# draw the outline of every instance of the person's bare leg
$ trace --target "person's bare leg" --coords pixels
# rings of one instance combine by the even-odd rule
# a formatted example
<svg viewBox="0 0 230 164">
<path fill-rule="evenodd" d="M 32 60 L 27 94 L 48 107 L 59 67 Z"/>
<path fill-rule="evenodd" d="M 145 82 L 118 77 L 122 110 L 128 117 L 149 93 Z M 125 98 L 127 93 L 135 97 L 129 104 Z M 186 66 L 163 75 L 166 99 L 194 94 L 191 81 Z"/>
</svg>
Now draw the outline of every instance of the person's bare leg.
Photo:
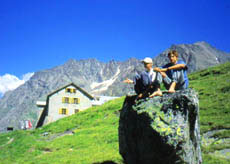
<svg viewBox="0 0 230 164">
<path fill-rule="evenodd" d="M 157 94 L 157 96 L 163 96 L 163 95 L 160 89 L 158 89 Z"/>
<path fill-rule="evenodd" d="M 143 94 L 141 93 L 139 94 L 138 94 L 134 102 L 135 105 L 137 101 L 137 100 L 141 99 L 143 96 Z"/>
<path fill-rule="evenodd" d="M 144 96 L 142 95 L 144 94 L 140 93 L 137 98 L 140 99 Z"/>
<path fill-rule="evenodd" d="M 153 92 L 149 97 L 150 98 L 152 98 L 156 96 L 157 95 L 157 91 Z"/>
<path fill-rule="evenodd" d="M 172 84 L 171 84 L 169 89 L 168 92 L 171 93 L 175 93 L 176 82 L 172 82 Z"/>
<path fill-rule="evenodd" d="M 162 96 L 162 93 L 160 89 L 158 87 L 158 90 L 154 92 L 154 93 L 149 96 L 151 98 L 152 98 L 156 96 Z"/>
</svg>

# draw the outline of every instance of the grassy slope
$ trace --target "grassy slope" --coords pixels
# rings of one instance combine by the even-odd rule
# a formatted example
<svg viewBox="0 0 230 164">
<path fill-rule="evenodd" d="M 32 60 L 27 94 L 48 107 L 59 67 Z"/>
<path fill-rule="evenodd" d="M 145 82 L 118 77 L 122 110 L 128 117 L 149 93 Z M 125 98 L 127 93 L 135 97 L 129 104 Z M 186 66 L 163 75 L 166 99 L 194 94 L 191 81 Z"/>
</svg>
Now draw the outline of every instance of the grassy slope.
<svg viewBox="0 0 230 164">
<path fill-rule="evenodd" d="M 228 61 L 227 63 L 214 67 L 198 72 L 194 73 L 189 76 L 191 87 L 198 91 L 199 95 L 200 105 L 200 115 L 201 131 L 201 135 L 208 131 L 212 130 L 216 130 L 227 129 L 226 131 L 219 132 L 212 136 L 221 139 L 230 138 L 230 64 Z M 216 158 L 212 155 L 208 154 L 217 150 L 226 149 L 230 149 L 230 143 L 221 143 L 217 140 L 210 145 L 206 147 L 202 146 L 203 157 L 204 159 L 204 163 L 224 163 L 229 164 L 230 160 L 225 160 L 220 158 Z"/>
<path fill-rule="evenodd" d="M 0 164 L 8 164 L 12 163 L 17 164 L 63 164 L 88 163 L 102 162 L 107 160 L 111 160 L 117 163 L 122 163 L 122 159 L 118 151 L 118 124 L 119 118 L 117 113 L 122 106 L 124 99 L 124 97 L 111 101 L 101 106 L 91 108 L 72 116 L 62 119 L 43 127 L 43 128 L 30 131 L 16 131 L 0 135 Z M 215 129 L 230 128 L 230 76 L 230 63 L 226 63 L 226 64 L 208 69 L 206 70 L 194 73 L 189 76 L 190 80 L 190 86 L 199 92 L 200 106 L 201 132 L 203 133 Z M 207 154 L 210 152 L 224 148 L 230 148 L 230 145 L 226 144 L 211 144 L 210 146 L 202 147 L 204 162 L 205 164 L 224 163 L 229 163 L 230 161 L 218 158 Z M 230 137 L 230 133 L 227 131 L 215 134 L 220 138 Z M 76 132 L 72 135 L 62 135 L 69 130 Z M 46 136 L 41 135 L 46 131 L 50 134 Z"/>
</svg>

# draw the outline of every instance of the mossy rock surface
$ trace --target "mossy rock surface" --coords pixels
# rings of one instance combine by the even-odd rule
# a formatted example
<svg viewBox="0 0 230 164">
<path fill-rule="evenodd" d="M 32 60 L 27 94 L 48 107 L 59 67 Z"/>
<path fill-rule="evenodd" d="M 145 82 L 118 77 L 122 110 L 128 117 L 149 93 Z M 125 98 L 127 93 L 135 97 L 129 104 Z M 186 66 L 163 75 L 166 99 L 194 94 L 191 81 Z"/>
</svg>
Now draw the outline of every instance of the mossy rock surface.
<svg viewBox="0 0 230 164">
<path fill-rule="evenodd" d="M 135 97 L 126 97 L 120 116 L 119 125 L 119 150 L 124 160 L 128 164 L 152 164 L 153 162 L 156 164 L 171 164 L 176 163 L 197 164 L 202 163 L 200 144 L 199 110 L 199 103 L 197 93 L 191 89 L 181 91 L 171 94 L 164 94 L 163 97 L 157 97 L 150 99 L 144 99 L 134 102 Z"/>
</svg>

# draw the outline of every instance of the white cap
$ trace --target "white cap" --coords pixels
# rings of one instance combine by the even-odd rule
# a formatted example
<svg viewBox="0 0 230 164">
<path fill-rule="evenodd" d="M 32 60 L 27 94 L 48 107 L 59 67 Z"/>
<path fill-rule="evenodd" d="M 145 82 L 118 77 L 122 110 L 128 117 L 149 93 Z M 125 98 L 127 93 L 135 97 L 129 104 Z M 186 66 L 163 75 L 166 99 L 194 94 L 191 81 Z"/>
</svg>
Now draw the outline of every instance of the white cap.
<svg viewBox="0 0 230 164">
<path fill-rule="evenodd" d="M 153 63 L 152 59 L 149 57 L 144 58 L 141 62 L 144 63 L 148 63 L 146 64 L 150 63 Z"/>
</svg>

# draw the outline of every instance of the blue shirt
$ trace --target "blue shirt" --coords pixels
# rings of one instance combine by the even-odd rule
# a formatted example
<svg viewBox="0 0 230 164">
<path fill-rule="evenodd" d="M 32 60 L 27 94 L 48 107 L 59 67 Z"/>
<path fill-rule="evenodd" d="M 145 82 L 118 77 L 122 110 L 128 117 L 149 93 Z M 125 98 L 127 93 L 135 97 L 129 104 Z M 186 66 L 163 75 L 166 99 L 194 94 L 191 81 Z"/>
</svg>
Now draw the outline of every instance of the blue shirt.
<svg viewBox="0 0 230 164">
<path fill-rule="evenodd" d="M 175 63 L 178 64 L 184 64 L 185 66 L 185 68 L 183 68 L 184 75 L 185 85 L 186 83 L 186 88 L 188 88 L 189 84 L 189 82 L 187 74 L 187 68 L 188 70 L 186 63 L 184 61 L 180 60 L 179 60 Z M 174 71 L 175 70 L 170 70 L 166 72 L 167 76 L 171 79 L 172 79 L 172 75 Z M 169 63 L 165 65 L 161 68 L 167 68 L 172 66 L 175 64 Z"/>
</svg>

